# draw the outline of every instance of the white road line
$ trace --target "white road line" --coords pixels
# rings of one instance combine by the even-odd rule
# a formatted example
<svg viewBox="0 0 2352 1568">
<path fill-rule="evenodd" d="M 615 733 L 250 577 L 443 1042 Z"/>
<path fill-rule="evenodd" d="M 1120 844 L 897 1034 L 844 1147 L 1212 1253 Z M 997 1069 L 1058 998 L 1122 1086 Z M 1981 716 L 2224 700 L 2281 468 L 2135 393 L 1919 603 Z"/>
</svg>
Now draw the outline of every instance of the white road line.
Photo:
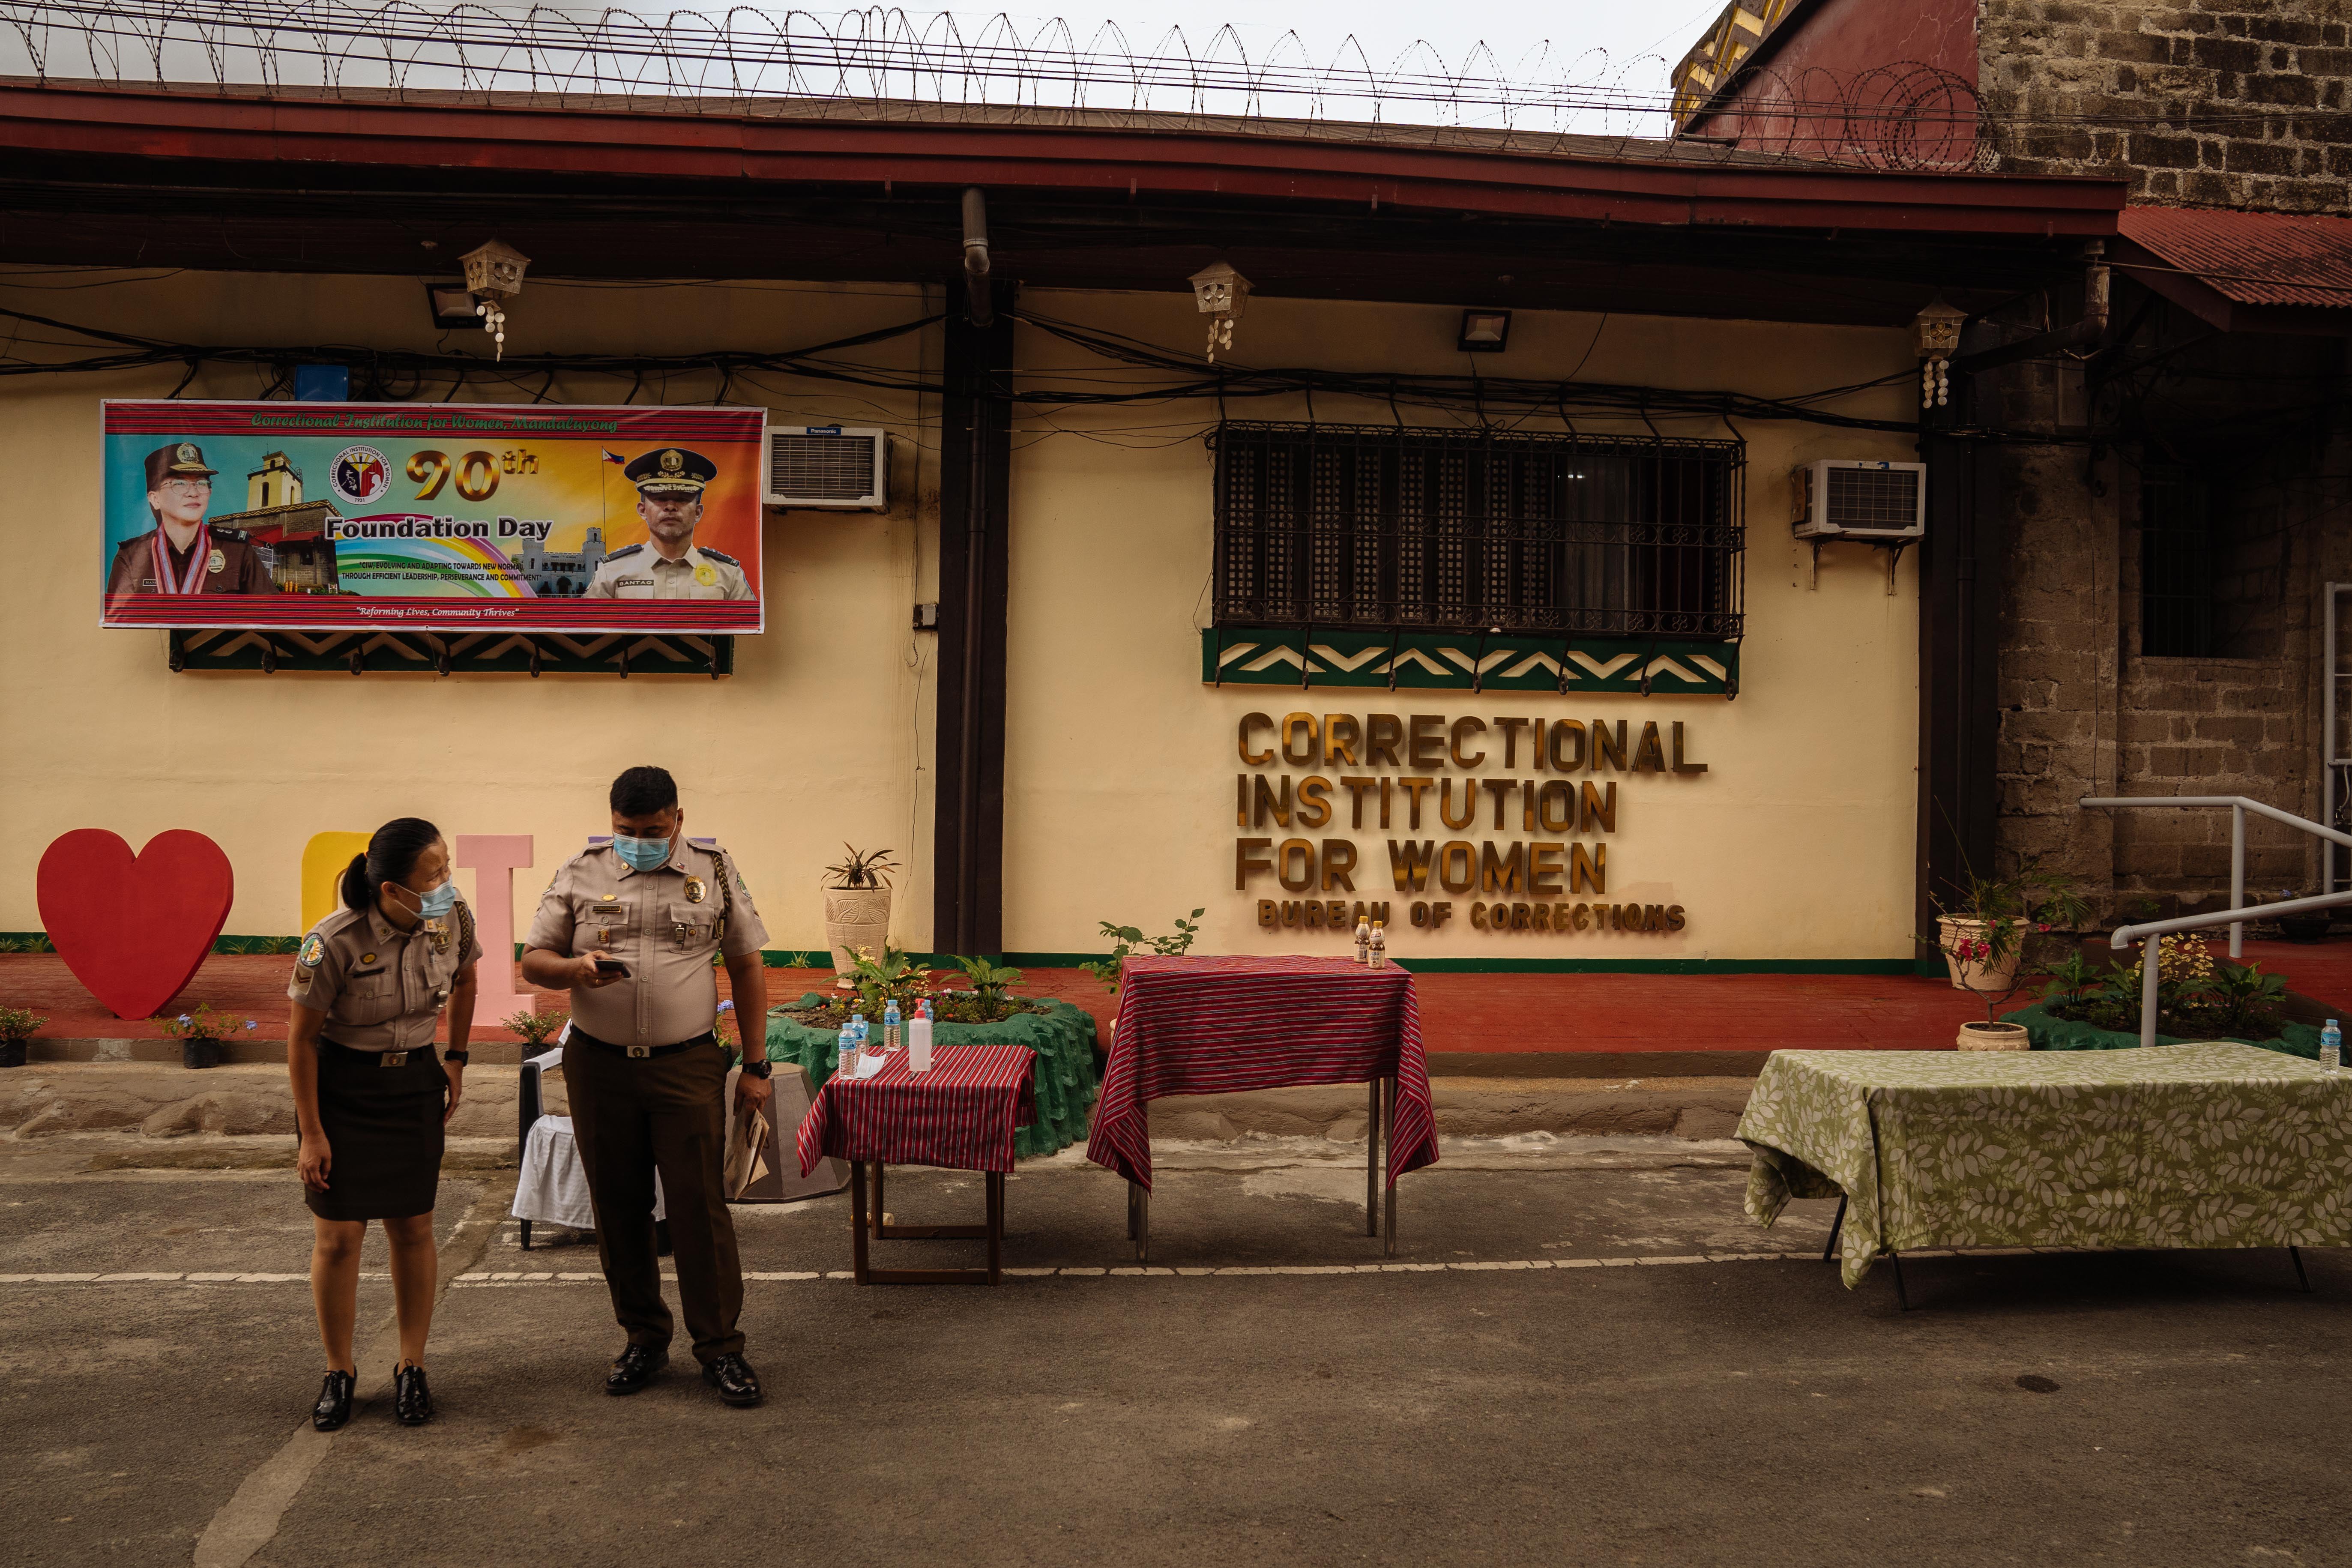
<svg viewBox="0 0 2352 1568">
<path fill-rule="evenodd" d="M 1359 1276 L 1397 1273 L 1528 1271 L 1587 1268 L 1717 1264 L 1818 1258 L 1818 1253 L 1808 1251 L 1431 1262 L 1386 1262 L 1339 1265 L 1186 1267 L 1006 1267 L 1001 1272 L 1011 1279 L 1184 1279 L 1287 1276 Z M 0 1274 L 0 1286 L 238 1285 L 307 1283 L 308 1274 L 268 1272 L 129 1272 Z M 454 1289 L 493 1289 L 604 1283 L 600 1271 L 497 1271 L 465 1272 L 447 1282 Z M 744 1272 L 746 1282 L 783 1283 L 853 1279 L 850 1270 L 771 1270 Z M 364 1280 L 387 1280 L 388 1273 L 362 1273 Z"/>
</svg>

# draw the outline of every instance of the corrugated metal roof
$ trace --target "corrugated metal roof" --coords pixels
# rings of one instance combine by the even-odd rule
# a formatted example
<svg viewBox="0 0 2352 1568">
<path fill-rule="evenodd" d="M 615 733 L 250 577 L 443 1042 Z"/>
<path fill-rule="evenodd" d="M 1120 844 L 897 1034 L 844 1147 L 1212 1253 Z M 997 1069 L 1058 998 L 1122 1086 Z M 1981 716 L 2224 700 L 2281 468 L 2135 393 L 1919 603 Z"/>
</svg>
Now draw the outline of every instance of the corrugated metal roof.
<svg viewBox="0 0 2352 1568">
<path fill-rule="evenodd" d="M 2134 205 L 2118 216 L 2118 233 L 2167 262 L 2192 275 L 2231 301 L 2243 304 L 2352 309 L 2352 219 L 2333 216 Z"/>
</svg>

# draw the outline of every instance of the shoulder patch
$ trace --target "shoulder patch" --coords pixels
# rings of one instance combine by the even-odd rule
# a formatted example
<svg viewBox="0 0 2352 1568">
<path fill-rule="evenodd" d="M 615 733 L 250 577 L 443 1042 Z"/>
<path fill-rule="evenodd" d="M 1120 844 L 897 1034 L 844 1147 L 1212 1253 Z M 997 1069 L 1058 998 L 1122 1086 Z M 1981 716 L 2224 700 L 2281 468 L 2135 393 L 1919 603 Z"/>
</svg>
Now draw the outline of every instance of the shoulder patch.
<svg viewBox="0 0 2352 1568">
<path fill-rule="evenodd" d="M 609 552 L 604 559 L 608 562 L 622 559 L 644 552 L 647 546 L 642 543 L 635 543 Z"/>
<path fill-rule="evenodd" d="M 215 539 L 223 539 L 231 542 L 249 542 L 249 534 L 242 530 L 215 528 L 214 531 Z"/>
<path fill-rule="evenodd" d="M 732 566 L 740 566 L 737 559 L 716 550 L 706 547 L 699 547 L 699 552 L 705 559 Z"/>
<path fill-rule="evenodd" d="M 325 953 L 325 946 L 322 938 L 314 931 L 302 941 L 298 954 L 298 962 L 306 970 L 316 970 L 322 964 Z"/>
</svg>

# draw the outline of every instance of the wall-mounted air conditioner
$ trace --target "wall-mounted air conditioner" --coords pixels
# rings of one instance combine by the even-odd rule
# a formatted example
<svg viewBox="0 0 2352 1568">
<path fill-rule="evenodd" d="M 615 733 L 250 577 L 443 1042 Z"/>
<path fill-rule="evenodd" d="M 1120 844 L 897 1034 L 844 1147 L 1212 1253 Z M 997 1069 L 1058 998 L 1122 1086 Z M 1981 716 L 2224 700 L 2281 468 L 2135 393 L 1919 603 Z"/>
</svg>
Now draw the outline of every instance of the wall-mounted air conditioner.
<svg viewBox="0 0 2352 1568">
<path fill-rule="evenodd" d="M 883 429 L 796 426 L 769 426 L 765 504 L 772 508 L 884 510 L 887 509 L 887 435 Z"/>
<path fill-rule="evenodd" d="M 1821 460 L 1792 471 L 1792 528 L 1797 538 L 1809 540 L 1910 541 L 1925 536 L 1925 464 L 1871 460 Z"/>
</svg>

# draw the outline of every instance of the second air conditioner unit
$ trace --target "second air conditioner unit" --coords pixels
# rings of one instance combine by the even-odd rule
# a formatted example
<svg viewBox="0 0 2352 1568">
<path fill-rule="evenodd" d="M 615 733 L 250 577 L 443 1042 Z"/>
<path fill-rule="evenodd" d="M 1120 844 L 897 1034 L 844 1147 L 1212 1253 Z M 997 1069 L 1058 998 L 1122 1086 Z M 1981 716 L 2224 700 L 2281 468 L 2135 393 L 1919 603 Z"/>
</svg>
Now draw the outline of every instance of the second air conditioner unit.
<svg viewBox="0 0 2352 1568">
<path fill-rule="evenodd" d="M 1792 472 L 1792 521 L 1795 537 L 1807 540 L 1912 541 L 1925 537 L 1925 464 L 1873 460 L 1822 460 Z"/>
<path fill-rule="evenodd" d="M 887 435 L 884 430 L 828 426 L 769 426 L 764 501 L 770 508 L 884 510 L 887 509 Z"/>
</svg>

